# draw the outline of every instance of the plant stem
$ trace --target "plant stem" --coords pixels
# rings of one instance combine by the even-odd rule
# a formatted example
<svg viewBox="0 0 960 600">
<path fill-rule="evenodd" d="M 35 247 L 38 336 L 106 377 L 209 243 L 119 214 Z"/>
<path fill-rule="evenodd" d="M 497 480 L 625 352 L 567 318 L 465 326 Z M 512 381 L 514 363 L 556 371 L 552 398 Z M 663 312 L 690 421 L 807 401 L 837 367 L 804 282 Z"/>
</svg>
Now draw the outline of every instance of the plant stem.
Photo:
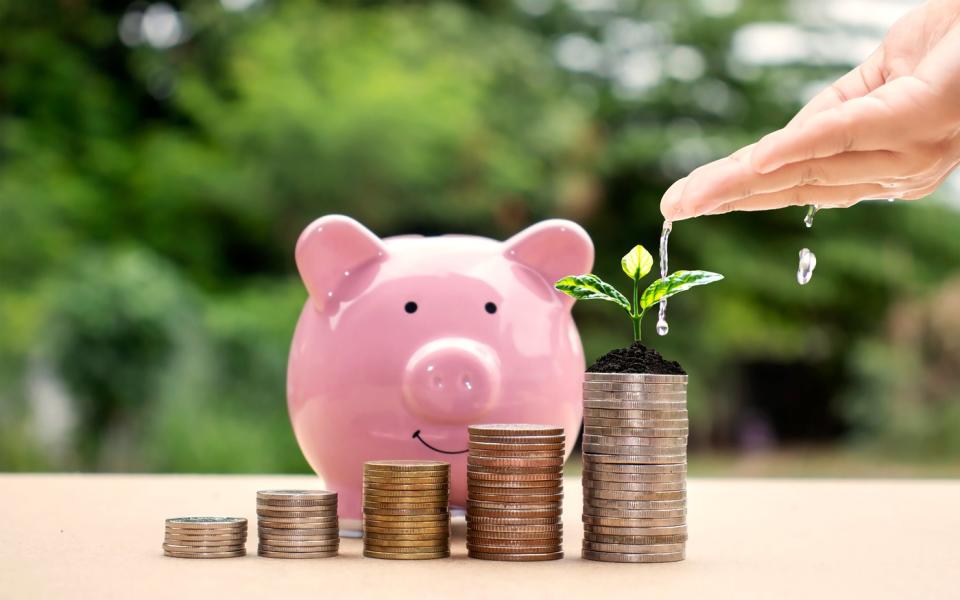
<svg viewBox="0 0 960 600">
<path fill-rule="evenodd" d="M 632 312 L 631 316 L 633 327 L 634 341 L 640 341 L 641 339 L 640 320 L 642 315 L 639 311 L 638 291 L 639 287 L 639 281 L 636 279 L 633 280 L 633 295 Z"/>
</svg>

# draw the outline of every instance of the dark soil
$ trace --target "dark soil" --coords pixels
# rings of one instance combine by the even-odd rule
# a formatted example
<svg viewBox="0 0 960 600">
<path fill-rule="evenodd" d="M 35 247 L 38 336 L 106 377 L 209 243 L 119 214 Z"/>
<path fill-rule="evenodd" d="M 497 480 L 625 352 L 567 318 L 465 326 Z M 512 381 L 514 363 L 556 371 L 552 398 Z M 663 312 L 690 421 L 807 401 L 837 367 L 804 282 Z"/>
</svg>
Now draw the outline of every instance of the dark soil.
<svg viewBox="0 0 960 600">
<path fill-rule="evenodd" d="M 660 353 L 653 349 L 645 346 L 640 342 L 634 342 L 631 346 L 612 350 L 598 359 L 595 363 L 588 368 L 586 372 L 603 373 L 671 374 L 682 375 L 686 373 L 678 362 L 665 360 Z"/>
</svg>

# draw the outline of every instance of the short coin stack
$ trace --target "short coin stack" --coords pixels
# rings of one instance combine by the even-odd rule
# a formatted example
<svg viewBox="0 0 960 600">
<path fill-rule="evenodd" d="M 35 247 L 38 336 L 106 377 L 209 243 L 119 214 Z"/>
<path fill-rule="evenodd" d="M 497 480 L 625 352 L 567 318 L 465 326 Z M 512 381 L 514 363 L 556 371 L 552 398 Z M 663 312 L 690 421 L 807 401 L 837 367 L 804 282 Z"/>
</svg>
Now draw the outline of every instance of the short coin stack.
<svg viewBox="0 0 960 600">
<path fill-rule="evenodd" d="M 265 557 L 295 559 L 323 558 L 336 556 L 339 548 L 339 538 L 336 493 L 322 490 L 266 490 L 257 492 L 257 505 L 259 541 L 258 554 Z"/>
<path fill-rule="evenodd" d="M 387 460 L 364 463 L 363 522 L 364 557 L 409 560 L 441 558 L 450 556 L 449 478 L 450 474 L 450 463 L 437 461 Z"/>
<path fill-rule="evenodd" d="M 686 527 L 686 449 L 688 430 L 685 375 L 587 373 L 584 384 L 583 488 L 584 500 L 583 516 L 584 526 L 583 558 L 597 561 L 647 563 L 680 561 L 685 557 Z"/>
<path fill-rule="evenodd" d="M 247 519 L 230 517 L 181 517 L 166 520 L 163 550 L 166 556 L 181 558 L 226 558 L 244 556 L 246 552 L 245 547 L 247 535 Z"/>
<path fill-rule="evenodd" d="M 565 455 L 565 438 L 563 427 L 520 424 L 506 425 L 492 424 L 469 426 L 467 537 L 468 555 L 473 558 L 506 561 L 542 561 L 562 558 L 562 471 Z"/>
</svg>

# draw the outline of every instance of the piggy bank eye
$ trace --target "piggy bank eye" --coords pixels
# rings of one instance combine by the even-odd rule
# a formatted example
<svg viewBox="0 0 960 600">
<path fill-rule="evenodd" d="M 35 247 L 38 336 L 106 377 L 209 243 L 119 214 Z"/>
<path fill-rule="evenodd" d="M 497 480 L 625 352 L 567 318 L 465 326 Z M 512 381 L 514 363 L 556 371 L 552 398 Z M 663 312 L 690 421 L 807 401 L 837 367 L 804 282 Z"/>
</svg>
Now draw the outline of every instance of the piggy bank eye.
<svg viewBox="0 0 960 600">
<path fill-rule="evenodd" d="M 404 309 L 406 313 L 411 314 L 415 313 L 418 308 L 417 302 L 410 301 L 405 304 Z"/>
<path fill-rule="evenodd" d="M 496 313 L 497 311 L 497 306 L 495 303 L 491 302 L 487 302 L 485 305 L 485 309 L 487 313 L 492 314 Z"/>
</svg>

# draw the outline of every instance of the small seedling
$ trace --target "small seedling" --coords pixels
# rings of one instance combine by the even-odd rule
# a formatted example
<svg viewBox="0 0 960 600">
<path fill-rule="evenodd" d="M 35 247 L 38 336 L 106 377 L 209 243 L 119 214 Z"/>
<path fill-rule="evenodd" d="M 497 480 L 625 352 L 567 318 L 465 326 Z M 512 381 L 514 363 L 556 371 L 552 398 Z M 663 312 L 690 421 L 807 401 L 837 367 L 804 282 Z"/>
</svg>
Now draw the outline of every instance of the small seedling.
<svg viewBox="0 0 960 600">
<path fill-rule="evenodd" d="M 662 300 L 696 286 L 704 285 L 724 279 L 721 274 L 705 271 L 691 271 L 681 270 L 656 280 L 639 295 L 639 281 L 648 274 L 653 265 L 653 257 L 643 246 L 637 245 L 621 259 L 621 268 L 633 282 L 633 298 L 632 303 L 618 290 L 595 275 L 591 274 L 568 276 L 559 280 L 554 284 L 556 289 L 578 300 L 602 300 L 615 303 L 626 311 L 632 321 L 634 340 L 641 341 L 641 321 L 646 310 Z"/>
</svg>

